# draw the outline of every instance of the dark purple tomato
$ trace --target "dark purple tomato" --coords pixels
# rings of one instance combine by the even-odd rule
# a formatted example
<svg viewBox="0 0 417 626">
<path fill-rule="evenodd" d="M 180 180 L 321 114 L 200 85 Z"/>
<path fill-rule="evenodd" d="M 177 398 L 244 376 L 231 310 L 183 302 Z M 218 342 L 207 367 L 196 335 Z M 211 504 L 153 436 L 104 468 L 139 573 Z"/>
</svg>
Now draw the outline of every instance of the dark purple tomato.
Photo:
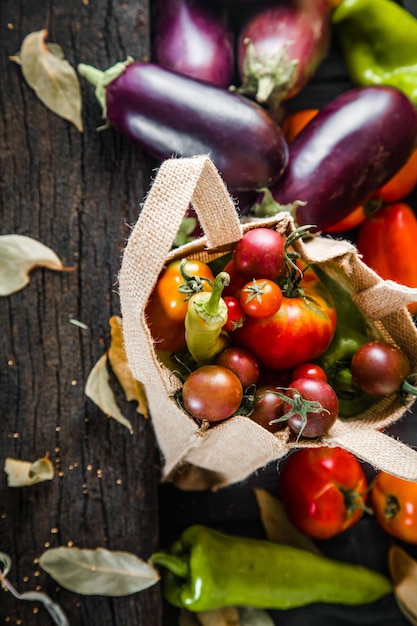
<svg viewBox="0 0 417 626">
<path fill-rule="evenodd" d="M 260 277 L 268 279 L 274 279 L 285 274 L 286 269 L 285 258 L 285 241 L 284 236 L 272 229 L 262 227 L 247 231 L 237 243 L 233 252 L 233 260 L 236 271 L 245 275 L 249 278 L 253 278 Z"/>
<path fill-rule="evenodd" d="M 328 383 L 321 380 L 310 378 L 301 378 L 292 381 L 288 389 L 284 394 L 291 400 L 284 403 L 283 411 L 284 415 L 291 412 L 286 422 L 294 433 L 303 437 L 310 438 L 314 438 L 322 436 L 327 433 L 337 419 L 338 415 L 339 405 L 338 398 L 334 390 Z"/>
<path fill-rule="evenodd" d="M 238 347 L 231 347 L 226 349 L 216 358 L 216 364 L 227 368 L 234 372 L 241 382 L 243 389 L 246 389 L 252 385 L 257 383 L 260 375 L 260 368 L 257 359 L 246 349 Z"/>
<path fill-rule="evenodd" d="M 364 391 L 370 395 L 376 397 L 383 397 L 397 392 L 400 388 L 404 380 L 410 373 L 410 364 L 408 359 L 401 349 L 393 345 L 383 342 L 377 341 L 373 341 L 365 344 L 357 350 L 352 359 L 350 367 L 352 376 L 355 383 Z"/>
<path fill-rule="evenodd" d="M 271 421 L 279 419 L 283 414 L 284 401 L 282 397 L 282 391 L 273 385 L 269 385 L 265 384 L 258 387 L 255 394 L 255 407 L 250 416 L 251 419 L 271 432 L 276 432 L 283 429 L 285 427 L 285 423 L 279 422 L 271 423 Z"/>
<path fill-rule="evenodd" d="M 243 398 L 243 388 L 239 379 L 230 369 L 217 365 L 205 365 L 193 371 L 185 381 L 182 390 L 182 400 L 185 409 L 195 418 L 212 422 L 216 422 L 229 418 L 238 410 Z"/>
</svg>

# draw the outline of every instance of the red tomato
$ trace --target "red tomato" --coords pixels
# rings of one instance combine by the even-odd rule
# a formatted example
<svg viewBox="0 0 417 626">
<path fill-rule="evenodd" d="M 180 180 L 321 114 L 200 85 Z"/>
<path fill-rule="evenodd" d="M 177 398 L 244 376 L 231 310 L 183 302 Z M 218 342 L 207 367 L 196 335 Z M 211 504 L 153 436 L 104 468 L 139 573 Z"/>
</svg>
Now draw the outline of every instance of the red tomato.
<svg viewBox="0 0 417 626">
<path fill-rule="evenodd" d="M 236 268 L 232 258 L 225 266 L 223 271 L 229 274 L 230 278 L 230 282 L 229 285 L 226 285 L 223 291 L 223 299 L 226 297 L 234 297 L 239 299 L 241 290 L 244 285 L 248 282 L 248 277 L 244 274 L 240 273 Z"/>
<path fill-rule="evenodd" d="M 260 372 L 259 364 L 253 355 L 245 349 L 237 347 L 229 347 L 222 351 L 216 360 L 215 364 L 220 365 L 229 369 L 234 372 L 241 382 L 244 390 L 257 383 L 259 378 Z"/>
<path fill-rule="evenodd" d="M 399 539 L 409 543 L 417 544 L 417 482 L 410 482 L 381 471 L 374 480 L 370 494 L 370 503 L 377 523 L 389 534 Z"/>
<path fill-rule="evenodd" d="M 286 416 L 286 422 L 294 433 L 300 436 L 308 438 L 316 438 L 325 435 L 337 420 L 339 405 L 338 398 L 333 388 L 326 382 L 312 378 L 300 378 L 292 381 L 289 387 L 284 393 L 288 400 L 284 402 L 283 411 L 283 415 Z"/>
<path fill-rule="evenodd" d="M 357 245 L 365 263 L 376 272 L 385 280 L 391 280 L 413 288 L 417 287 L 417 264 L 413 261 L 417 237 L 417 218 L 413 210 L 408 204 L 400 203 L 385 206 L 362 224 L 358 232 Z M 417 314 L 417 302 L 408 305 L 410 313 Z"/>
<path fill-rule="evenodd" d="M 321 355 L 328 347 L 334 334 L 336 326 L 336 312 L 333 299 L 330 293 L 311 268 L 304 271 L 303 278 L 299 286 L 304 292 L 297 291 L 292 298 L 284 295 L 280 309 L 273 316 L 263 319 L 258 319 L 247 317 L 242 327 L 233 333 L 232 341 L 238 345 L 245 347 L 255 355 L 264 368 L 279 370 L 293 368 L 303 363 L 314 359 Z"/>
<path fill-rule="evenodd" d="M 280 418 L 283 414 L 283 409 L 284 401 L 282 397 L 282 391 L 280 388 L 273 385 L 261 385 L 256 389 L 255 398 L 255 406 L 250 416 L 251 419 L 271 432 L 276 432 L 283 429 L 285 425 L 284 423 L 273 421 Z"/>
<path fill-rule="evenodd" d="M 376 197 L 380 197 L 386 203 L 391 203 L 400 201 L 407 197 L 417 186 L 417 148 L 412 153 L 408 160 L 396 174 L 383 186 L 374 194 Z"/>
<path fill-rule="evenodd" d="M 327 382 L 327 375 L 325 371 L 318 365 L 314 363 L 303 363 L 295 368 L 292 373 L 292 380 L 295 380 L 299 378 L 312 378 L 326 382 Z"/>
<path fill-rule="evenodd" d="M 254 279 L 250 282 L 245 284 L 240 293 L 240 303 L 245 314 L 251 317 L 258 319 L 269 317 L 275 314 L 279 309 L 282 303 L 283 297 L 280 287 L 273 280 L 258 278 L 260 279 Z"/>
<path fill-rule="evenodd" d="M 240 303 L 239 299 L 233 296 L 224 296 L 223 299 L 227 306 L 228 312 L 228 318 L 226 323 L 223 327 L 224 331 L 231 332 L 242 326 L 245 318 L 245 314 Z"/>
<path fill-rule="evenodd" d="M 353 526 L 363 515 L 367 491 L 367 479 L 361 465 L 354 455 L 338 446 L 333 448 L 324 446 L 317 448 L 304 448 L 292 453 L 283 466 L 279 477 L 280 495 L 289 518 L 300 531 L 316 539 L 329 539 Z"/>
<path fill-rule="evenodd" d="M 234 265 L 237 271 L 246 275 L 249 279 L 261 277 L 263 278 L 274 279 L 285 274 L 286 270 L 285 253 L 285 237 L 271 228 L 264 228 L 257 228 L 247 231 L 236 244 L 233 253 L 233 257 Z"/>
</svg>

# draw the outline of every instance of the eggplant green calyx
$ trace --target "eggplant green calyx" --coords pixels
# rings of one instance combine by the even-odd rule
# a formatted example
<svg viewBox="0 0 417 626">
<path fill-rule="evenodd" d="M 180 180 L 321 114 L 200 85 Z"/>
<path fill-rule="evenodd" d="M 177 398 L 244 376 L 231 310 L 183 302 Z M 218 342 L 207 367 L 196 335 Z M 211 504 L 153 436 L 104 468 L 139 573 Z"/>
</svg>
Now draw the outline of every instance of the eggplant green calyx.
<svg viewBox="0 0 417 626">
<path fill-rule="evenodd" d="M 284 212 L 288 213 L 295 219 L 297 207 L 304 206 L 308 203 L 300 200 L 296 200 L 289 204 L 279 204 L 274 198 L 269 188 L 265 187 L 258 190 L 258 196 L 257 201 L 253 204 L 252 209 L 255 216 L 261 218 L 268 217 L 272 217 L 280 213 Z"/>
<path fill-rule="evenodd" d="M 81 63 L 77 67 L 77 72 L 95 87 L 95 95 L 103 110 L 103 117 L 107 119 L 106 100 L 105 92 L 108 85 L 125 71 L 128 66 L 134 62 L 133 58 L 129 56 L 125 61 L 116 63 L 116 64 L 104 71 L 98 69 L 93 66 Z"/>
</svg>

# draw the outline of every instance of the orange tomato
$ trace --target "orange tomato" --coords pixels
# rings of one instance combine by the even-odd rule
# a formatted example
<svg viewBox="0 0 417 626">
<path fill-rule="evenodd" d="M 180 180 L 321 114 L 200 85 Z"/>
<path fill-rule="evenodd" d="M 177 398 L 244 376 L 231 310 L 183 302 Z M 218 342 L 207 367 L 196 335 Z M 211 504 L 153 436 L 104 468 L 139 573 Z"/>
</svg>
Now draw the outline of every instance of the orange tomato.
<svg viewBox="0 0 417 626">
<path fill-rule="evenodd" d="M 287 115 L 283 122 L 282 127 L 283 132 L 287 142 L 291 142 L 308 123 L 312 119 L 316 116 L 320 109 L 311 109 L 305 109 L 294 112 Z"/>
<path fill-rule="evenodd" d="M 408 160 L 398 172 L 384 185 L 378 189 L 374 195 L 381 198 L 386 203 L 391 203 L 396 202 L 405 198 L 417 187 L 417 147 L 412 153 Z"/>
<path fill-rule="evenodd" d="M 416 544 L 417 542 L 417 483 L 404 480 L 389 474 L 385 472 L 381 471 L 377 476 L 373 484 L 370 495 L 370 502 L 376 521 L 388 534 L 406 542 Z"/>
</svg>

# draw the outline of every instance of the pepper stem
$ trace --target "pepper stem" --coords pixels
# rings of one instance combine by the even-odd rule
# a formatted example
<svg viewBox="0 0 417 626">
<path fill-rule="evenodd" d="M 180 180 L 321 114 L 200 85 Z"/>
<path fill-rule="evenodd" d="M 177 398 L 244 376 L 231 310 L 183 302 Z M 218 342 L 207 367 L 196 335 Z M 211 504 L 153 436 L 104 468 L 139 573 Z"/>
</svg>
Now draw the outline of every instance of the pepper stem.
<svg viewBox="0 0 417 626">
<path fill-rule="evenodd" d="M 207 323 L 212 323 L 217 320 L 218 317 L 223 318 L 219 307 L 223 290 L 230 282 L 230 275 L 226 272 L 221 272 L 216 275 L 213 285 L 213 289 L 208 299 L 203 299 L 195 302 L 194 305 L 199 316 Z"/>
<path fill-rule="evenodd" d="M 189 562 L 182 557 L 174 555 L 161 552 L 156 552 L 151 556 L 152 561 L 157 565 L 163 566 L 176 576 L 183 579 L 188 579 L 190 571 L 189 568 Z"/>
</svg>

